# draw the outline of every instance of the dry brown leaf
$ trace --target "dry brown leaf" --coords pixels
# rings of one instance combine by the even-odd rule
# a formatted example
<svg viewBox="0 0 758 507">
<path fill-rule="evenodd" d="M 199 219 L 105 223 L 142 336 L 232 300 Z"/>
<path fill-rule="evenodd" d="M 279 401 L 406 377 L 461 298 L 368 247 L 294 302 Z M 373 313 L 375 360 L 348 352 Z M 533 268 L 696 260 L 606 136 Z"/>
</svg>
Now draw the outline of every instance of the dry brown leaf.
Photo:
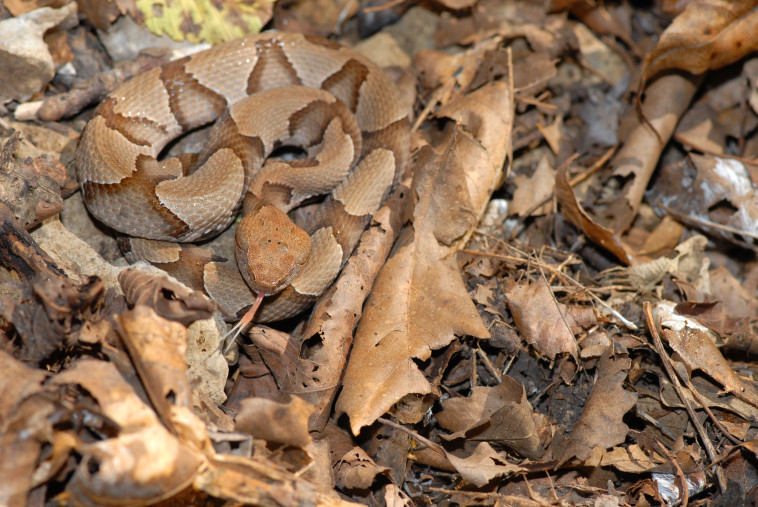
<svg viewBox="0 0 758 507">
<path fill-rule="evenodd" d="M 545 280 L 541 278 L 537 281 L 532 283 L 525 279 L 506 288 L 506 296 L 509 309 L 520 332 L 526 341 L 535 347 L 539 352 L 552 360 L 559 354 L 567 353 L 575 358 L 577 354 L 577 344 L 568 319 L 565 305 L 556 301 Z"/>
<path fill-rule="evenodd" d="M 3 0 L 3 4 L 14 17 L 16 17 L 36 9 L 44 7 L 58 8 L 62 6 L 66 3 L 66 0 Z"/>
<path fill-rule="evenodd" d="M 187 329 L 180 324 L 159 317 L 150 307 L 140 305 L 131 310 L 114 317 L 116 330 L 123 340 L 146 390 L 154 406 L 164 422 L 176 433 L 178 428 L 173 427 L 177 409 L 191 409 L 192 392 L 187 380 L 185 358 L 187 343 Z"/>
<path fill-rule="evenodd" d="M 425 360 L 433 350 L 445 346 L 458 334 L 468 334 L 483 337 L 489 336 L 465 289 L 454 259 L 446 256 L 448 250 L 438 244 L 435 232 L 451 241 L 465 232 L 465 228 L 456 228 L 452 234 L 445 234 L 445 222 L 436 219 L 435 213 L 442 212 L 449 217 L 448 212 L 440 209 L 440 199 L 434 197 L 434 193 L 460 197 L 462 187 L 460 162 L 456 157 L 458 141 L 465 144 L 468 137 L 455 133 L 447 152 L 441 156 L 430 149 L 424 150 L 417 165 L 418 180 L 413 184 L 419 199 L 414 212 L 417 228 L 408 227 L 401 234 L 390 257 L 376 281 L 356 334 L 355 343 L 343 382 L 344 386 L 336 410 L 350 414 L 352 431 L 357 434 L 359 428 L 374 421 L 408 393 L 429 394 L 432 387 L 414 363 L 413 358 Z M 465 201 L 460 206 L 447 205 L 468 221 L 472 215 Z"/>
<path fill-rule="evenodd" d="M 720 340 L 718 336 L 709 329 L 696 321 L 678 314 L 675 310 L 675 303 L 667 301 L 660 301 L 653 306 L 653 314 L 656 323 L 661 329 L 662 335 L 674 351 L 677 352 L 689 370 L 701 370 L 719 383 L 729 392 L 753 405 L 758 407 L 758 391 L 753 383 L 742 379 L 733 370 L 716 345 L 716 341 Z"/>
<path fill-rule="evenodd" d="M 308 420 L 315 408 L 300 398 L 294 396 L 285 404 L 262 398 L 249 398 L 241 401 L 241 409 L 235 420 L 235 430 L 248 433 L 254 437 L 270 442 L 295 446 L 305 448 L 311 441 L 308 426 Z"/>
<path fill-rule="evenodd" d="M 625 138 L 623 146 L 615 155 L 611 164 L 614 176 L 624 181 L 623 186 L 618 192 L 618 196 L 605 213 L 611 220 L 610 228 L 620 234 L 629 228 L 636 216 L 646 190 L 659 161 L 662 152 L 674 131 L 678 120 L 687 109 L 699 86 L 699 80 L 690 76 L 683 76 L 675 73 L 662 76 L 650 84 L 646 90 L 642 106 L 642 116 L 648 121 L 639 121 Z"/>
<path fill-rule="evenodd" d="M 462 165 L 466 168 L 464 175 L 470 201 L 470 207 L 476 214 L 476 222 L 483 215 L 492 194 L 507 175 L 508 169 L 506 162 L 513 159 L 512 153 L 511 138 L 514 110 L 512 91 L 507 84 L 501 81 L 493 81 L 469 94 L 460 95 L 440 108 L 435 116 L 441 118 L 445 117 L 460 123 L 461 129 L 471 137 L 473 144 L 463 143 L 460 148 L 467 150 L 459 155 Z M 474 228 L 470 228 L 468 234 L 458 241 L 459 245 L 465 244 Z"/>
<path fill-rule="evenodd" d="M 78 284 L 65 276 L 53 277 L 46 273 L 31 274 L 34 280 L 30 283 L 25 283 L 11 292 L 15 296 L 0 295 L 0 315 L 13 324 L 17 333 L 22 337 L 20 348 L 14 352 L 20 360 L 34 362 L 43 360 L 59 348 L 71 346 L 76 342 L 84 321 L 91 319 L 97 308 L 101 307 L 104 299 L 104 285 L 96 276 L 85 280 L 85 284 Z M 28 261 L 31 251 L 10 250 L 16 255 L 24 255 Z M 11 234 L 7 234 L 6 240 L 10 239 Z"/>
<path fill-rule="evenodd" d="M 513 184 L 516 188 L 508 210 L 510 215 L 517 215 L 521 218 L 525 218 L 526 214 L 530 211 L 532 216 L 543 215 L 549 211 L 552 205 L 549 202 L 542 206 L 534 208 L 541 202 L 551 197 L 554 190 L 556 179 L 556 172 L 551 166 L 546 155 L 542 156 L 533 174 L 528 177 L 521 174 L 516 175 L 513 179 Z"/>
<path fill-rule="evenodd" d="M 0 389 L 3 395 L 0 399 L 0 455 L 13 458 L 0 460 L 0 505 L 26 505 L 29 490 L 33 487 L 32 476 L 37 467 L 41 449 L 46 435 L 52 435 L 52 424 L 47 420 L 54 410 L 52 400 L 33 399 L 33 396 L 41 391 L 45 375 L 42 371 L 28 367 L 4 351 L 0 350 Z"/>
<path fill-rule="evenodd" d="M 523 386 L 505 374 L 501 383 L 494 387 L 474 387 L 469 398 L 450 398 L 442 402 L 443 410 L 435 416 L 441 426 L 456 433 L 443 438 L 449 440 L 464 438 L 470 441 L 485 441 L 503 445 L 530 459 L 538 459 L 544 451 L 537 432 L 532 409 L 527 399 Z"/>
<path fill-rule="evenodd" d="M 343 381 L 343 390 L 337 402 L 336 410 L 350 415 L 351 428 L 356 435 L 361 427 L 373 422 L 404 396 L 410 393 L 427 394 L 431 392 L 431 386 L 417 366 L 416 360 L 426 360 L 433 350 L 446 346 L 457 335 L 469 335 L 485 338 L 489 335 L 464 287 L 457 265 L 453 258 L 444 258 L 447 250 L 439 246 L 430 231 L 417 233 L 409 227 L 397 241 L 394 251 L 376 281 L 356 334 L 354 345 Z"/>
<path fill-rule="evenodd" d="M 612 467 L 622 472 L 629 473 L 640 474 L 645 473 L 656 467 L 661 465 L 665 461 L 658 457 L 658 460 L 653 460 L 651 456 L 647 453 L 637 444 L 633 444 L 625 447 L 615 447 L 609 450 L 604 453 L 599 464 L 605 467 Z"/>
<path fill-rule="evenodd" d="M 457 335 L 470 335 L 485 339 L 489 335 L 465 288 L 450 248 L 437 243 L 458 244 L 465 241 L 484 210 L 490 195 L 501 179 L 502 167 L 509 147 L 512 112 L 511 92 L 504 83 L 495 82 L 442 108 L 439 114 L 456 119 L 460 124 L 448 135 L 447 149 L 441 154 L 427 147 L 419 156 L 414 175 L 414 190 L 418 199 L 413 214 L 413 226 L 405 228 L 375 283 L 372 294 L 366 304 L 343 381 L 343 390 L 336 404 L 336 412 L 349 414 L 352 431 L 357 434 L 361 427 L 371 423 L 408 394 L 430 394 L 432 387 L 414 361 L 427 359 L 433 350 L 446 346 Z"/>
<path fill-rule="evenodd" d="M 559 168 L 556 178 L 555 189 L 556 198 L 561 205 L 561 212 L 568 220 L 578 227 L 593 241 L 613 254 L 622 262 L 627 265 L 633 263 L 633 258 L 628 249 L 616 234 L 602 226 L 592 219 L 582 207 L 574 194 L 568 174 L 569 164 L 565 164 Z"/>
<path fill-rule="evenodd" d="M 503 456 L 498 453 L 486 442 L 480 442 L 471 455 L 464 457 L 460 457 L 451 453 L 447 453 L 448 458 L 452 464 L 461 475 L 465 479 L 478 487 L 484 486 L 495 478 L 506 476 L 525 470 L 521 467 L 510 463 Z"/>
<path fill-rule="evenodd" d="M 690 3 L 663 32 L 657 45 L 647 56 L 642 77 L 646 80 L 664 70 L 675 68 L 687 71 L 694 74 L 701 74 L 710 69 L 716 69 L 729 64 L 758 49 L 758 40 L 755 36 L 755 28 L 758 24 L 758 8 L 755 0 L 698 0 Z"/>
<path fill-rule="evenodd" d="M 393 192 L 378 212 L 373 215 L 371 226 L 362 234 L 360 243 L 335 283 L 316 303 L 306 328 L 293 344 L 296 362 L 290 372 L 291 387 L 282 387 L 288 392 L 302 397 L 318 408 L 311 420 L 311 430 L 323 429 L 330 415 L 334 398 L 339 388 L 352 343 L 355 328 L 362 315 L 364 303 L 372 289 L 374 281 L 391 250 L 393 244 L 402 226 L 405 208 L 411 197 L 410 178 L 406 178 Z"/>
<path fill-rule="evenodd" d="M 152 409 L 142 401 L 132 388 L 123 378 L 113 364 L 89 359 L 85 359 L 55 376 L 52 381 L 56 385 L 78 384 L 88 391 L 98 403 L 104 415 L 116 422 L 122 429 L 117 437 L 81 445 L 76 449 L 83 457 L 69 485 L 70 500 L 81 505 L 97 505 L 130 502 L 134 503 L 153 502 L 180 491 L 192 482 L 204 459 L 197 451 L 185 446 L 161 424 Z"/>
<path fill-rule="evenodd" d="M 261 461 L 225 454 L 216 454 L 209 459 L 207 465 L 195 479 L 194 484 L 195 488 L 209 495 L 235 503 L 253 505 L 311 505 L 315 507 L 358 507 L 358 504 L 343 500 L 333 494 L 327 495 L 315 489 L 313 485 L 268 461 Z"/>
<path fill-rule="evenodd" d="M 378 466 L 364 450 L 357 446 L 349 434 L 330 421 L 323 432 L 323 436 L 329 442 L 332 465 L 337 486 L 344 490 L 367 489 L 371 486 L 378 475 L 388 475 L 389 468 Z"/>
<path fill-rule="evenodd" d="M 669 214 L 678 220 L 698 228 L 710 234 L 736 242 L 753 246 L 758 244 L 758 197 L 751 174 L 743 162 L 733 159 L 699 155 L 692 153 L 687 158 L 665 166 L 651 191 L 649 200 L 661 215 Z M 684 180 L 688 182 L 686 188 L 681 187 Z"/>
<path fill-rule="evenodd" d="M 598 377 L 592 390 L 579 420 L 574 426 L 566 448 L 558 452 L 556 457 L 561 463 L 575 457 L 582 461 L 590 459 L 597 448 L 602 452 L 616 445 L 623 443 L 629 430 L 628 426 L 622 421 L 623 416 L 637 403 L 637 395 L 623 389 L 623 383 L 631 366 L 631 359 L 622 357 L 610 358 L 608 351 L 600 360 L 598 371 Z"/>
<path fill-rule="evenodd" d="M 748 421 L 758 420 L 758 408 L 734 396 L 725 396 L 722 390 L 715 381 L 703 376 L 698 375 L 692 377 L 691 382 L 703 399 L 707 400 L 708 407 L 712 409 L 720 409 L 731 412 Z M 660 378 L 660 396 L 662 404 L 667 407 L 684 408 L 684 405 L 674 387 L 666 378 Z M 682 390 L 691 405 L 696 409 L 700 408 L 699 402 L 687 387 L 682 386 Z"/>
<path fill-rule="evenodd" d="M 638 264 L 624 268 L 623 272 L 627 275 L 627 281 L 634 288 L 641 291 L 651 291 L 660 283 L 667 274 L 674 274 L 684 280 L 694 280 L 707 275 L 708 262 L 703 253 L 708 239 L 700 235 L 694 235 L 675 247 L 672 252 L 648 262 Z"/>
<path fill-rule="evenodd" d="M 149 274 L 134 268 L 128 268 L 120 273 L 118 277 L 119 282 L 129 304 L 133 306 L 140 305 L 145 305 L 155 310 L 157 314 L 166 319 L 178 322 L 187 326 L 196 321 L 211 318 L 214 311 L 220 311 L 220 306 L 200 292 L 190 290 L 179 284 L 172 282 L 165 277 Z"/>
</svg>

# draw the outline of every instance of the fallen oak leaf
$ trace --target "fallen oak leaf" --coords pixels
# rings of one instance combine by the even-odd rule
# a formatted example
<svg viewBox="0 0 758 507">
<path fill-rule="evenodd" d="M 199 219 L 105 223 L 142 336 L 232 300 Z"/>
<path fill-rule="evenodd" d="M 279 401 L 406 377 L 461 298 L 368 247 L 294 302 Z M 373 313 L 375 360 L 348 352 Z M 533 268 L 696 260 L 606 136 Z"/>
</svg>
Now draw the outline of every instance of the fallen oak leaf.
<svg viewBox="0 0 758 507">
<path fill-rule="evenodd" d="M 348 413 L 352 432 L 357 435 L 360 428 L 373 422 L 408 394 L 431 394 L 432 387 L 414 361 L 427 359 L 433 350 L 446 346 L 459 334 L 484 338 L 490 336 L 466 290 L 452 252 L 470 235 L 492 192 L 501 180 L 503 166 L 510 142 L 510 128 L 513 114 L 512 91 L 504 82 L 493 82 L 443 108 L 447 116 L 454 115 L 458 122 L 449 130 L 447 148 L 441 154 L 430 148 L 422 149 L 416 162 L 413 189 L 418 200 L 413 210 L 413 225 L 405 228 L 377 279 L 356 333 L 352 352 L 343 379 L 343 389 L 336 405 L 336 413 Z"/>
<path fill-rule="evenodd" d="M 679 356 L 689 370 L 701 370 L 738 398 L 758 408 L 758 391 L 752 383 L 742 380 L 733 370 L 716 345 L 721 338 L 711 330 L 691 318 L 680 315 L 676 311 L 676 304 L 669 301 L 660 301 L 654 305 L 652 310 L 656 325 L 660 328 L 662 336 Z"/>
<path fill-rule="evenodd" d="M 528 343 L 532 345 L 542 354 L 553 360 L 558 354 L 567 353 L 576 358 L 578 349 L 575 337 L 571 329 L 565 305 L 557 302 L 543 277 L 531 284 L 526 278 L 506 288 L 506 300 L 517 327 Z"/>
<path fill-rule="evenodd" d="M 312 442 L 308 427 L 308 419 L 316 408 L 294 395 L 288 402 L 282 403 L 262 398 L 249 398 L 241 401 L 241 409 L 235 419 L 235 430 L 248 433 L 254 437 L 270 442 L 295 446 L 304 448 Z"/>
<path fill-rule="evenodd" d="M 758 49 L 758 40 L 755 36 L 755 28 L 758 23 L 758 7 L 755 0 L 697 0 L 689 3 L 683 12 L 679 14 L 664 32 L 655 48 L 647 55 L 643 72 L 643 83 L 653 76 L 667 69 L 680 69 L 695 74 L 701 74 L 708 70 L 717 69 L 739 60 L 744 56 Z"/>
<path fill-rule="evenodd" d="M 575 195 L 569 179 L 568 170 L 573 159 L 570 159 L 558 169 L 556 177 L 555 195 L 561 206 L 561 212 L 567 219 L 582 230 L 591 240 L 611 253 L 626 265 L 633 264 L 634 259 L 627 248 L 616 234 L 602 226 L 592 219 L 582 207 Z"/>
<path fill-rule="evenodd" d="M 443 233 L 444 223 L 435 218 L 443 194 L 460 198 L 462 170 L 457 156 L 459 143 L 472 142 L 467 136 L 454 132 L 445 152 L 440 154 L 430 148 L 422 149 L 418 159 L 414 189 L 419 199 L 414 211 L 416 225 L 403 229 L 390 257 L 379 274 L 357 330 L 353 350 L 343 380 L 343 390 L 337 402 L 337 410 L 350 416 L 352 430 L 356 434 L 361 427 L 371 423 L 407 394 L 430 394 L 432 387 L 413 360 L 427 360 L 432 351 L 448 344 L 457 335 L 489 336 L 466 290 L 454 258 L 447 255 L 449 250 L 439 244 L 436 235 L 452 240 L 451 236 Z M 464 202 L 456 207 L 448 200 L 448 208 L 458 209 L 464 219 L 470 218 L 471 214 Z M 461 227 L 455 237 L 466 232 Z"/>
<path fill-rule="evenodd" d="M 134 268 L 129 268 L 122 271 L 118 276 L 118 280 L 128 302 L 131 306 L 144 305 L 154 309 L 158 315 L 169 320 L 175 321 L 187 326 L 198 320 L 204 320 L 212 317 L 213 312 L 221 310 L 220 305 L 199 292 L 187 288 L 179 284 L 172 282 L 165 277 L 150 274 Z"/>
<path fill-rule="evenodd" d="M 598 376 L 589 398 L 579 419 L 575 424 L 566 446 L 562 448 L 554 449 L 554 454 L 561 464 L 574 457 L 583 462 L 592 458 L 597 449 L 604 455 L 604 450 L 623 443 L 629 430 L 628 426 L 622 422 L 623 416 L 637 403 L 637 394 L 625 390 L 622 385 L 632 364 L 629 358 L 622 357 L 610 358 L 610 349 L 601 357 L 598 369 Z"/>
<path fill-rule="evenodd" d="M 470 398 L 450 398 L 442 402 L 443 411 L 435 416 L 442 427 L 456 433 L 441 437 L 446 440 L 465 438 L 470 441 L 485 441 L 504 445 L 530 459 L 538 459 L 544 451 L 538 436 L 531 406 L 527 400 L 524 387 L 506 374 L 501 383 L 493 387 L 478 386 L 473 388 Z"/>
</svg>

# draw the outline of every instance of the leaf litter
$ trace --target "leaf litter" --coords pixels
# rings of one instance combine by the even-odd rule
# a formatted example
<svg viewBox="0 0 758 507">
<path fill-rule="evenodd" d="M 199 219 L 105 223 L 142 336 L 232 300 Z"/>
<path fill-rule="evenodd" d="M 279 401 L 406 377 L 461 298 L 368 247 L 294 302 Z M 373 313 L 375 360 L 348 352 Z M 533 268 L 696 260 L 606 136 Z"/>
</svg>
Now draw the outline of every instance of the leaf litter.
<svg viewBox="0 0 758 507">
<path fill-rule="evenodd" d="M 39 54 L 26 56 L 24 41 L 3 47 L 0 63 L 20 57 L 28 70 L 41 60 L 40 72 L 0 75 L 0 387 L 0 505 L 237 504 L 264 505 L 564 505 L 747 504 L 758 499 L 758 390 L 755 383 L 757 341 L 756 179 L 758 175 L 758 60 L 754 57 L 757 2 L 705 0 L 640 4 L 590 2 L 444 1 L 421 5 L 399 2 L 264 2 L 249 12 L 226 1 L 214 6 L 219 18 L 203 27 L 189 6 L 139 13 L 140 3 L 80 2 L 81 25 L 72 18 L 73 3 L 3 1 L 0 33 L 26 18 L 36 20 L 25 37 Z M 386 65 L 408 104 L 414 128 L 411 168 L 372 223 L 339 279 L 308 314 L 275 326 L 256 326 L 234 343 L 222 340 L 228 325 L 215 304 L 153 267 L 127 267 L 110 232 L 99 229 L 85 213 L 72 171 L 73 146 L 92 105 L 121 80 L 172 57 L 167 50 L 149 50 L 112 65 L 92 29 L 141 34 L 129 49 L 136 55 L 152 38 L 139 23 L 178 39 L 224 38 L 271 18 L 270 26 L 336 38 Z"/>
</svg>

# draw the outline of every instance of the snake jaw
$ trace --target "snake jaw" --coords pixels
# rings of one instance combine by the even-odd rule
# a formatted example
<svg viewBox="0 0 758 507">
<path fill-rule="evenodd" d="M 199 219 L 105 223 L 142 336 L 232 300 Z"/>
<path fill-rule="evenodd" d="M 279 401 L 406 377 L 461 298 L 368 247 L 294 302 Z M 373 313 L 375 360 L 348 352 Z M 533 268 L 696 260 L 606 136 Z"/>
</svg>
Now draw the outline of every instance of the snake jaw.
<svg viewBox="0 0 758 507">
<path fill-rule="evenodd" d="M 241 274 L 253 291 L 267 295 L 272 295 L 282 291 L 301 270 L 308 259 L 311 249 L 311 238 L 305 231 L 293 223 L 285 213 L 271 205 L 263 205 L 243 217 L 236 231 L 236 257 Z"/>
</svg>

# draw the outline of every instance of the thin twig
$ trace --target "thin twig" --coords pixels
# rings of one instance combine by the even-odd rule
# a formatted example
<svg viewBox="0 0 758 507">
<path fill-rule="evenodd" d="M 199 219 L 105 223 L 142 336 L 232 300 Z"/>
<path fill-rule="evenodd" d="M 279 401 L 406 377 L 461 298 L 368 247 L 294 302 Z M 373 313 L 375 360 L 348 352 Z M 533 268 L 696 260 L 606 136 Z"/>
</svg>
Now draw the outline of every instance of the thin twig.
<svg viewBox="0 0 758 507">
<path fill-rule="evenodd" d="M 655 443 L 658 450 L 660 452 L 668 458 L 674 470 L 676 477 L 680 483 L 680 494 L 682 505 L 682 507 L 687 507 L 689 498 L 689 486 L 685 476 L 679 464 L 675 458 L 661 442 L 656 440 Z"/>
<path fill-rule="evenodd" d="M 433 451 L 439 454 L 446 459 L 447 459 L 446 451 L 438 444 L 422 436 L 416 432 L 400 424 L 385 418 L 379 417 L 377 421 L 385 425 L 389 426 L 405 433 L 412 437 L 414 439 L 422 443 L 427 446 Z"/>
<path fill-rule="evenodd" d="M 481 348 L 477 346 L 476 352 L 482 361 L 486 370 L 493 376 L 499 385 L 502 381 L 499 373 L 490 360 Z"/>
<path fill-rule="evenodd" d="M 697 417 L 694 410 L 684 392 L 678 377 L 664 348 L 656 325 L 653 319 L 652 312 L 652 305 L 647 301 L 643 303 L 643 311 L 645 315 L 647 325 L 651 334 L 657 352 L 673 386 L 677 394 L 681 400 L 702 442 L 708 456 L 710 462 L 716 461 L 717 454 L 704 428 Z M 722 492 L 726 491 L 726 483 L 720 468 L 715 472 Z"/>
</svg>

